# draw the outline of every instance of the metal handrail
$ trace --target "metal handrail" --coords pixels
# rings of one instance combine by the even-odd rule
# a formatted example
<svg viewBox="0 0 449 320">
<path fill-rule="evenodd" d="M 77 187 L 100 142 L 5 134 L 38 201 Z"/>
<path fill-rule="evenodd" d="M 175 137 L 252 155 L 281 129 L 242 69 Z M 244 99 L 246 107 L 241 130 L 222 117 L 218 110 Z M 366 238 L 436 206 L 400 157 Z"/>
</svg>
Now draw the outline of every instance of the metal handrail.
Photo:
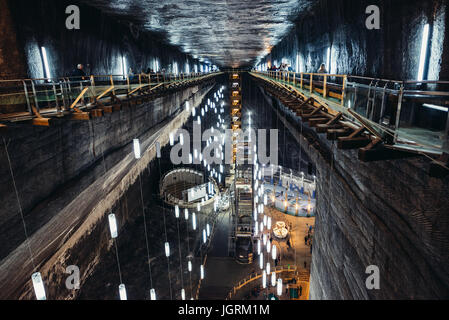
<svg viewBox="0 0 449 320">
<path fill-rule="evenodd" d="M 27 113 L 33 117 L 33 106 L 38 112 L 41 107 L 48 109 L 55 109 L 59 112 L 62 112 L 62 107 L 68 111 L 73 109 L 80 100 L 83 104 L 85 99 L 91 98 L 93 103 L 104 97 L 109 93 L 115 94 L 119 92 L 129 95 L 139 90 L 150 89 L 150 91 L 161 86 L 168 86 L 175 83 L 182 83 L 201 78 L 216 75 L 218 72 L 200 73 L 193 73 L 187 73 L 175 74 L 159 73 L 128 75 L 96 75 L 72 77 L 0 80 L 0 92 L 0 106 L 25 105 L 27 110 L 19 111 L 19 113 Z M 91 90 L 84 90 L 87 88 Z"/>
<path fill-rule="evenodd" d="M 410 113 L 417 108 L 415 104 L 424 104 L 425 98 L 430 105 L 436 101 L 446 106 L 449 99 L 449 92 L 440 90 L 419 90 L 412 88 L 407 88 L 407 85 L 433 85 L 441 90 L 442 85 L 448 85 L 449 81 L 430 80 L 420 81 L 411 80 L 407 81 L 401 81 L 381 79 L 349 75 L 336 75 L 309 73 L 296 73 L 284 71 L 253 71 L 253 73 L 270 81 L 275 81 L 296 91 L 305 98 L 314 97 L 317 103 L 324 105 L 331 112 L 342 112 L 346 121 L 355 122 L 354 114 L 348 111 L 358 111 L 353 108 L 362 108 L 357 113 L 363 118 L 365 125 L 367 123 L 378 131 L 383 136 L 398 147 L 406 145 L 410 149 L 410 143 L 414 144 L 417 154 L 423 151 L 433 154 L 449 153 L 449 112 L 446 113 L 447 121 L 442 117 L 441 122 L 445 121 L 446 125 L 440 132 L 440 141 L 435 142 L 435 131 L 429 122 L 419 126 L 415 124 L 421 118 L 411 118 Z M 370 96 L 365 96 L 363 90 L 380 93 L 372 99 L 382 99 L 382 103 L 374 101 L 369 110 L 363 105 L 365 98 L 369 100 Z M 328 98 L 327 87 L 337 91 L 337 95 L 332 94 L 334 100 Z M 331 83 L 327 81 L 331 78 L 343 79 L 343 83 Z M 312 80 L 314 76 L 324 77 L 323 83 Z M 387 115 L 386 101 L 389 97 L 390 104 Z M 371 82 L 368 84 L 356 82 L 357 79 Z M 384 123 L 385 117 L 390 117 L 389 124 Z M 362 101 L 357 101 L 357 97 L 361 97 Z M 301 81 L 296 81 L 298 74 Z M 396 87 L 388 88 L 390 84 Z M 317 86 L 324 89 L 316 89 Z M 371 111 L 368 114 L 362 113 Z M 334 102 L 336 97 L 338 102 Z M 293 79 L 289 75 L 293 75 Z"/>
</svg>

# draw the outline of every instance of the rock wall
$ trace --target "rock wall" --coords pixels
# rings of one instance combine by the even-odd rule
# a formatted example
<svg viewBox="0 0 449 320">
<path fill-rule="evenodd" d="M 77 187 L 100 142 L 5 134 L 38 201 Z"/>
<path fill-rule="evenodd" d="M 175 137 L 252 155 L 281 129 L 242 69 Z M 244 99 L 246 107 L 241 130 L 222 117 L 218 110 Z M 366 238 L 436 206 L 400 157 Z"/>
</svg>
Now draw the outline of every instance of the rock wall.
<svg viewBox="0 0 449 320">
<path fill-rule="evenodd" d="M 289 130 L 316 166 L 317 184 L 317 210 L 311 269 L 310 299 L 449 299 L 449 273 L 447 267 L 449 260 L 449 177 L 442 179 L 432 178 L 428 175 L 429 161 L 422 156 L 405 160 L 396 160 L 365 163 L 358 161 L 356 150 L 338 150 L 335 144 L 327 140 L 325 134 L 317 134 L 305 124 L 300 131 L 301 123 L 289 115 L 278 100 L 265 94 L 261 89 L 260 94 L 267 103 L 259 103 L 260 106 L 269 106 L 274 108 L 282 122 Z M 367 277 L 366 268 L 371 265 L 378 265 L 380 273 L 380 290 L 367 290 L 365 283 Z"/>
<path fill-rule="evenodd" d="M 429 67 L 427 79 L 436 80 L 449 80 L 449 75 L 447 66 L 449 62 L 448 10 L 446 1 L 442 0 L 421 1 L 417 0 L 408 1 L 400 0 L 364 0 L 360 1 L 344 0 L 339 1 L 329 0 L 319 0 L 311 10 L 299 15 L 293 28 L 262 62 L 270 61 L 278 66 L 283 59 L 288 59 L 294 70 L 299 55 L 298 72 L 316 72 L 319 68 L 321 63 L 326 63 L 327 57 L 327 49 L 331 47 L 330 74 L 349 74 L 396 80 L 417 79 L 423 26 L 426 22 L 430 24 L 428 59 Z M 380 30 L 368 30 L 364 23 L 370 14 L 365 14 L 366 8 L 371 5 L 377 5 L 380 10 Z"/>
<path fill-rule="evenodd" d="M 9 4 L 11 14 L 10 25 L 6 31 L 18 39 L 18 48 L 26 57 L 26 61 L 21 61 L 21 67 L 28 71 L 28 76 L 32 78 L 42 78 L 44 74 L 42 57 L 40 51 L 41 46 L 46 47 L 52 77 L 61 77 L 70 75 L 79 63 L 85 64 L 87 74 L 103 75 L 110 74 L 123 75 L 122 56 L 126 58 L 127 69 L 131 67 L 136 74 L 153 67 L 153 59 L 158 58 L 160 68 L 168 69 L 176 60 L 180 71 L 184 69 L 185 63 L 189 62 L 191 66 L 198 61 L 176 47 L 167 44 L 162 36 L 154 33 L 142 30 L 131 23 L 115 19 L 89 6 L 76 4 L 80 7 L 80 30 L 67 30 L 66 25 L 66 20 L 69 15 L 65 13 L 67 6 L 75 4 L 71 1 L 63 0 L 29 1 L 25 0 L 6 0 Z M 15 68 L 16 61 L 10 60 L 6 62 L 3 69 Z"/>
<path fill-rule="evenodd" d="M 17 37 L 15 29 L 10 12 L 8 0 L 0 0 L 0 79 L 20 79 L 26 77 L 25 56 L 21 50 Z"/>
<path fill-rule="evenodd" d="M 45 278 L 51 299 L 69 297 L 73 294 L 66 291 L 64 284 L 66 276 L 63 267 L 67 261 L 83 268 L 84 277 L 91 273 L 102 255 L 110 246 L 108 231 L 100 221 L 105 221 L 105 214 L 116 208 L 121 213 L 119 201 L 129 188 L 135 188 L 136 180 L 155 156 L 154 139 L 158 139 L 162 146 L 168 142 L 169 130 L 182 125 L 188 117 L 182 106 L 188 99 L 193 107 L 198 105 L 213 86 L 213 81 L 182 90 L 140 105 L 127 107 L 120 111 L 87 121 L 59 121 L 48 128 L 25 126 L 12 127 L 4 137 L 0 161 L 2 169 L 0 173 L 1 197 L 0 219 L 1 241 L 0 269 L 4 275 L 0 290 L 2 298 L 31 298 L 29 278 L 33 270 L 40 270 Z M 30 241 L 30 248 L 34 256 L 34 264 L 30 259 L 22 226 L 5 148 L 5 143 L 9 154 Z M 139 162 L 133 162 L 132 141 L 135 137 L 141 140 L 142 150 L 151 149 Z M 131 213 L 137 210 L 140 202 L 132 201 L 124 214 L 119 216 L 119 223 L 124 224 Z M 21 267 L 21 272 L 13 271 L 18 262 Z M 148 180 L 148 174 L 142 178 Z"/>
</svg>

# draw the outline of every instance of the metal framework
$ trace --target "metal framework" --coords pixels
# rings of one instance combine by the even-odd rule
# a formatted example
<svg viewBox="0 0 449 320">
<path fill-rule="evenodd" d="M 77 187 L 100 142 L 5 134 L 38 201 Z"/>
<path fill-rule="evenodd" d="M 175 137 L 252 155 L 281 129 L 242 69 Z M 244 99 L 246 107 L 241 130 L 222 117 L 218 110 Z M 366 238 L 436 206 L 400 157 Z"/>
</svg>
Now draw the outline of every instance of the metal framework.
<svg viewBox="0 0 449 320">
<path fill-rule="evenodd" d="M 18 80 L 0 80 L 0 125 L 5 129 L 9 123 L 18 122 L 30 122 L 34 125 L 45 126 L 51 126 L 51 119 L 64 117 L 73 120 L 88 120 L 94 117 L 100 117 L 107 113 L 111 113 L 129 105 L 136 105 L 170 91 L 197 84 L 203 81 L 210 80 L 221 73 L 213 73 L 163 74 L 159 73 L 134 75 L 95 75 L 83 77 L 61 78 L 24 79 Z"/>
<path fill-rule="evenodd" d="M 417 120 L 416 112 L 422 112 L 420 106 L 429 106 L 435 108 L 440 104 L 447 107 L 448 92 L 442 91 L 449 83 L 445 81 L 423 81 L 419 83 L 412 81 L 405 82 L 344 75 L 310 74 L 298 74 L 286 72 L 250 72 L 252 76 L 266 88 L 269 93 L 279 98 L 286 110 L 306 123 L 318 133 L 326 133 L 329 140 L 337 140 L 339 149 L 359 149 L 358 156 L 361 161 L 377 161 L 423 155 L 432 159 L 430 174 L 435 176 L 448 175 L 449 130 L 449 111 L 441 106 L 442 118 L 439 131 L 414 124 Z M 410 86 L 423 88 L 423 85 L 434 90 L 411 90 Z"/>
</svg>

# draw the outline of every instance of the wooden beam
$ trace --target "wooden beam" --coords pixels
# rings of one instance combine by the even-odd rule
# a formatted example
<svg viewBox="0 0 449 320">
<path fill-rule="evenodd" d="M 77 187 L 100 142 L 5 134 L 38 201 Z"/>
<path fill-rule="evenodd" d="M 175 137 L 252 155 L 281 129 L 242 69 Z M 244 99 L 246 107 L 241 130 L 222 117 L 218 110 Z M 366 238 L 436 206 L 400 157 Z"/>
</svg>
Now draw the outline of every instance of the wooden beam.
<svg viewBox="0 0 449 320">
<path fill-rule="evenodd" d="M 103 115 L 103 110 L 101 109 L 92 109 L 90 112 L 91 116 L 94 117 L 102 117 Z"/>
<path fill-rule="evenodd" d="M 323 124 L 327 122 L 328 122 L 329 119 L 324 117 L 320 117 L 322 118 L 310 118 L 308 122 L 309 122 L 310 127 L 315 127 L 319 124 Z"/>
<path fill-rule="evenodd" d="M 91 118 L 90 113 L 88 112 L 76 112 L 72 114 L 71 115 L 70 120 L 90 120 Z"/>
<path fill-rule="evenodd" d="M 116 111 L 120 111 L 122 109 L 122 105 L 120 104 L 113 104 L 112 107 L 114 112 Z"/>
<path fill-rule="evenodd" d="M 113 111 L 114 111 L 112 106 L 103 106 L 102 108 L 105 114 L 106 113 L 113 113 Z"/>
<path fill-rule="evenodd" d="M 329 131 L 327 130 L 334 129 L 340 129 L 344 128 L 342 125 L 337 123 L 338 124 L 317 124 L 316 128 L 316 132 L 319 133 L 325 133 Z M 337 140 L 335 139 L 337 138 L 333 139 L 331 140 Z"/>
<path fill-rule="evenodd" d="M 347 136 L 351 133 L 351 129 L 344 127 L 345 128 L 337 129 L 328 129 L 327 134 L 327 139 L 330 140 L 337 140 L 339 136 L 340 137 Z"/>
<path fill-rule="evenodd" d="M 357 137 L 353 138 L 349 136 L 350 137 L 339 137 L 338 140 L 338 149 L 355 149 L 367 146 L 371 141 L 371 139 L 370 138 L 361 136 L 362 137 Z"/>
<path fill-rule="evenodd" d="M 39 117 L 37 118 L 32 119 L 32 124 L 36 126 L 44 126 L 49 127 L 50 125 L 50 120 L 52 119 L 48 118 Z"/>
<path fill-rule="evenodd" d="M 402 151 L 389 148 L 387 148 L 383 145 L 379 145 L 382 140 L 378 138 L 376 138 L 367 146 L 358 150 L 358 160 L 365 162 L 387 160 L 399 159 L 420 156 L 415 153 Z"/>
</svg>

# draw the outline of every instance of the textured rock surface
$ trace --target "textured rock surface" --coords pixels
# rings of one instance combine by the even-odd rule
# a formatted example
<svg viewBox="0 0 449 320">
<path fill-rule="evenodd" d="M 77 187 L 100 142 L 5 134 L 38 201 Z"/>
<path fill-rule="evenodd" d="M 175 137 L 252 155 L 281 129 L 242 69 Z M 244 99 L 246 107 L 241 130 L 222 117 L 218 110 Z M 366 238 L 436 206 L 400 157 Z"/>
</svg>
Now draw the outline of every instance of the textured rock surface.
<svg viewBox="0 0 449 320">
<path fill-rule="evenodd" d="M 317 215 L 312 258 L 310 298 L 315 299 L 412 299 L 449 298 L 448 250 L 449 246 L 449 178 L 441 179 L 430 178 L 428 174 L 428 161 L 424 158 L 364 163 L 357 160 L 357 152 L 339 150 L 321 134 L 318 135 L 304 124 L 302 136 L 298 128 L 300 124 L 288 116 L 283 121 L 289 128 L 297 141 L 301 140 L 304 150 L 315 164 L 317 169 L 318 189 Z M 365 286 L 366 275 L 365 270 L 368 265 L 377 265 L 380 270 L 380 290 L 367 290 Z M 280 102 L 267 96 L 267 103 L 277 107 Z"/>
<path fill-rule="evenodd" d="M 134 26 L 126 21 L 119 21 L 106 15 L 94 8 L 80 4 L 80 13 L 81 21 L 80 30 L 66 30 L 66 20 L 68 16 L 65 12 L 67 6 L 78 3 L 73 1 L 61 0 L 29 1 L 25 0 L 9 1 L 13 26 L 17 32 L 18 45 L 21 51 L 26 55 L 28 66 L 21 66 L 24 68 L 28 67 L 28 73 L 30 77 L 37 78 L 43 77 L 42 58 L 38 48 L 42 46 L 46 47 L 51 75 L 55 77 L 69 76 L 79 62 L 84 64 L 87 73 L 99 75 L 112 74 L 123 75 L 122 56 L 126 58 L 128 68 L 132 68 L 135 73 L 139 73 L 153 67 L 153 59 L 158 58 L 160 68 L 168 68 L 174 61 L 178 62 L 180 71 L 188 61 L 191 66 L 197 61 L 187 54 L 183 53 L 176 47 L 169 45 L 161 36 L 151 32 L 141 32 Z M 16 67 L 11 59 L 8 63 L 7 68 Z"/>
<path fill-rule="evenodd" d="M 130 21 L 148 30 L 159 32 L 165 36 L 171 44 L 181 47 L 186 52 L 203 57 L 220 66 L 238 67 L 247 65 L 251 66 L 258 57 L 268 53 L 270 48 L 278 42 L 286 33 L 299 13 L 310 8 L 314 1 L 307 0 L 263 0 L 247 1 L 233 0 L 229 1 L 205 0 L 180 1 L 176 0 L 161 1 L 157 0 L 134 1 L 122 0 L 105 1 L 101 0 L 90 0 L 84 2 L 95 6 L 107 13 Z"/>
<path fill-rule="evenodd" d="M 161 140 L 162 145 L 168 142 L 168 133 L 174 125 L 180 126 L 186 118 L 181 111 L 183 102 L 189 99 L 192 105 L 199 104 L 212 86 L 193 87 L 139 106 L 130 107 L 91 121 L 73 122 L 63 121 L 49 128 L 24 127 L 10 129 L 6 138 L 28 231 L 36 265 L 47 280 L 49 295 L 54 298 L 70 297 L 72 293 L 67 291 L 63 285 L 66 277 L 64 270 L 66 263 L 78 265 L 82 270 L 82 277 L 90 274 L 102 255 L 111 244 L 107 235 L 109 231 L 98 221 L 106 221 L 105 214 L 114 208 L 122 195 L 135 183 L 138 175 L 155 155 L 154 146 L 139 162 L 133 161 L 131 140 L 137 137 L 141 139 L 143 151 L 154 142 L 156 131 L 165 130 Z M 6 298 L 30 297 L 29 276 L 32 270 L 24 237 L 23 227 L 20 221 L 4 147 L 0 157 L 3 170 L 0 174 L 2 203 L 0 214 L 2 240 L 0 269 L 3 275 L 0 287 L 1 297 Z M 119 223 L 124 223 L 128 217 L 127 213 L 119 218 Z M 134 201 L 130 206 L 130 211 L 136 210 L 138 203 Z M 172 116 L 176 116 L 175 121 L 168 123 Z M 21 272 L 16 272 L 17 265 L 21 266 Z"/>
<path fill-rule="evenodd" d="M 0 79 L 20 79 L 26 77 L 25 58 L 24 54 L 20 49 L 12 19 L 9 8 L 9 4 L 7 0 L 0 0 Z"/>
<path fill-rule="evenodd" d="M 294 27 L 262 62 L 270 61 L 279 65 L 283 58 L 288 59 L 295 70 L 298 53 L 299 57 L 298 67 L 301 72 L 316 72 L 321 63 L 326 63 L 327 49 L 331 47 L 330 73 L 359 75 L 398 80 L 407 79 L 416 79 L 418 71 L 422 34 L 422 30 L 425 23 L 430 23 L 429 69 L 428 79 L 438 79 L 445 80 L 449 79 L 447 67 L 449 56 L 448 13 L 447 2 L 443 0 L 422 1 L 418 0 L 407 1 L 373 0 L 352 1 L 348 0 L 318 0 L 313 10 L 300 14 Z M 381 25 L 379 30 L 368 30 L 364 24 L 368 16 L 365 11 L 369 5 L 377 5 L 380 10 Z"/>
</svg>

